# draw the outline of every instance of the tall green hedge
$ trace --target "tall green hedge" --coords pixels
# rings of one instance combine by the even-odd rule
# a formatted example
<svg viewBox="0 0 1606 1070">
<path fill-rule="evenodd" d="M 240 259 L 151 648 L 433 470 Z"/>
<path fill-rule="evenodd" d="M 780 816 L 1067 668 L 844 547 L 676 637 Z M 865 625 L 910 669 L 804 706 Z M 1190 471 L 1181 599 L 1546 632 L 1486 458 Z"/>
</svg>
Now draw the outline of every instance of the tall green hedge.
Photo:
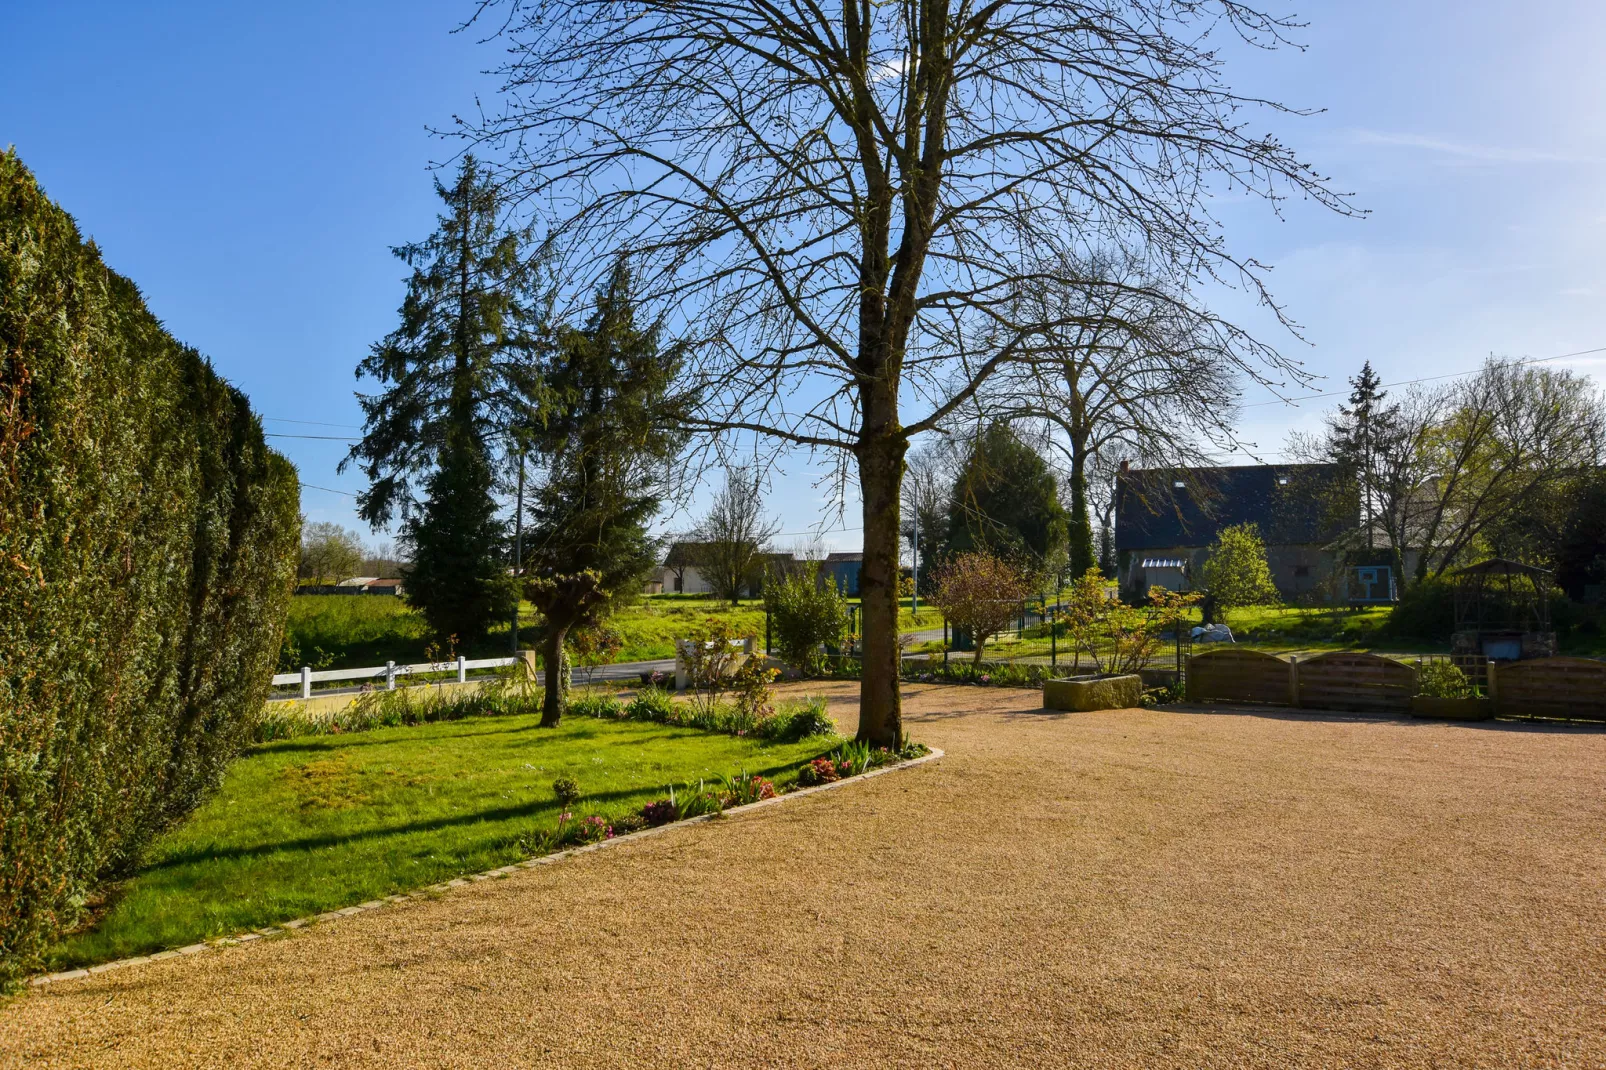
<svg viewBox="0 0 1606 1070">
<path fill-rule="evenodd" d="M 264 702 L 292 589 L 299 525 L 297 477 L 287 460 L 269 449 L 245 397 L 218 377 L 199 353 L 176 342 L 146 308 L 135 285 L 108 269 L 69 215 L 47 198 L 13 151 L 0 156 L 0 985 L 37 967 L 42 948 L 79 920 L 99 885 L 128 871 L 153 836 L 195 807 L 245 741 Z"/>
</svg>

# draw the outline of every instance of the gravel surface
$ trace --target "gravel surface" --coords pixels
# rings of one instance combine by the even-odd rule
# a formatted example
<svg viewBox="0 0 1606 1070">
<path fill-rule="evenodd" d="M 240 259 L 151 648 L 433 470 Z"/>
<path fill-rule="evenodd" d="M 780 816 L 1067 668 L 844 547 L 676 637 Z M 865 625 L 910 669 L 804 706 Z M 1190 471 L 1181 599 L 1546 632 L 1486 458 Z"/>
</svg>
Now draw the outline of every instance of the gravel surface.
<svg viewBox="0 0 1606 1070">
<path fill-rule="evenodd" d="M 279 938 L 48 986 L 0 1008 L 0 1066 L 56 1066 L 869 1067 L 1606 1066 L 1606 731 L 1415 723 L 1242 711 L 1136 711 L 1047 715 L 1036 692 L 926 686 L 909 689 L 912 731 L 948 753 L 941 761 L 732 819 L 712 822 Z M 827 685 L 840 722 L 854 719 L 850 687 Z"/>
</svg>

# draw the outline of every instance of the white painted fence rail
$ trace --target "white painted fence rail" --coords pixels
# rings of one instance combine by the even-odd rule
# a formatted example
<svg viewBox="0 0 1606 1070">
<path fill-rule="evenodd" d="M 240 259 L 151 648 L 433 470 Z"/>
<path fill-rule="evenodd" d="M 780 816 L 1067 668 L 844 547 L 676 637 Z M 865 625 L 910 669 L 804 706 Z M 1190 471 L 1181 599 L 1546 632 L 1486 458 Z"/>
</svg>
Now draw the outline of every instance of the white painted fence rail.
<svg viewBox="0 0 1606 1070">
<path fill-rule="evenodd" d="M 272 685 L 276 687 L 300 684 L 302 698 L 310 698 L 314 682 L 367 681 L 383 679 L 387 690 L 395 689 L 397 677 L 416 674 L 455 672 L 458 683 L 466 682 L 467 671 L 474 669 L 501 668 L 519 664 L 521 659 L 509 657 L 471 660 L 459 657 L 455 661 L 398 665 L 392 661 L 383 666 L 352 669 L 314 671 L 304 666 L 299 672 L 277 674 L 272 677 Z"/>
</svg>

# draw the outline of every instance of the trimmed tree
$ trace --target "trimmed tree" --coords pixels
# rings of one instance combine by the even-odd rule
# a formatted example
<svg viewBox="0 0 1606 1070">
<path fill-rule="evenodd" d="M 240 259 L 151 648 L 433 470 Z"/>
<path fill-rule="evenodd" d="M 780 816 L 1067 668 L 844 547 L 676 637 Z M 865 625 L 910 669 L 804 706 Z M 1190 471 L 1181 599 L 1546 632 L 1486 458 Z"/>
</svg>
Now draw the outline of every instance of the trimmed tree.
<svg viewBox="0 0 1606 1070">
<path fill-rule="evenodd" d="M 986 641 L 1006 628 L 1020 613 L 1022 603 L 1032 595 L 1032 588 L 1026 575 L 1017 566 L 988 552 L 970 552 L 957 555 L 945 564 L 936 577 L 936 587 L 932 600 L 952 625 L 970 630 L 975 637 L 974 663 L 981 664 Z"/>
<path fill-rule="evenodd" d="M 1251 605 L 1276 604 L 1281 600 L 1271 576 L 1264 543 L 1257 524 L 1246 523 L 1223 528 L 1209 548 L 1209 555 L 1202 569 L 1202 578 L 1209 597 L 1225 622 L 1228 610 Z"/>
<path fill-rule="evenodd" d="M 947 424 L 995 371 L 1022 358 L 1043 325 L 1022 294 L 1045 275 L 1074 286 L 1071 254 L 1091 241 L 1136 250 L 1175 273 L 1181 289 L 1230 275 L 1281 314 L 1262 286 L 1262 265 L 1228 249 L 1207 195 L 1222 183 L 1272 202 L 1293 193 L 1342 212 L 1348 206 L 1282 142 L 1247 117 L 1277 105 L 1231 88 L 1217 38 L 1238 36 L 1268 48 L 1285 42 L 1297 24 L 1242 0 L 1168 0 L 774 4 L 737 0 L 489 0 L 480 13 L 501 27 L 506 107 L 490 109 L 474 134 L 504 150 L 519 194 L 556 212 L 551 234 L 574 269 L 602 275 L 614 248 L 638 255 L 650 302 L 684 321 L 702 401 L 698 425 L 711 432 L 754 432 L 813 450 L 835 451 L 862 496 L 864 651 L 858 738 L 892 747 L 902 738 L 898 618 L 901 478 L 911 438 Z M 1269 382 L 1302 376 L 1296 364 L 1266 352 L 1257 363 Z"/>
</svg>

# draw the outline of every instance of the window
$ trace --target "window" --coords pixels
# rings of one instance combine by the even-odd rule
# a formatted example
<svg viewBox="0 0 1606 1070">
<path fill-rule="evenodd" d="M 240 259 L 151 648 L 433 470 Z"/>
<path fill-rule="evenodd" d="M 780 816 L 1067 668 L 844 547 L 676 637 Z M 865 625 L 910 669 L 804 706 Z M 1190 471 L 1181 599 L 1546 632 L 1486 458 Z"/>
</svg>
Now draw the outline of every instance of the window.
<svg viewBox="0 0 1606 1070">
<path fill-rule="evenodd" d="M 1279 477 L 1277 481 L 1280 486 L 1284 486 L 1288 485 L 1289 481 L 1288 477 Z"/>
<path fill-rule="evenodd" d="M 1304 565 L 1300 565 L 1294 567 L 1294 576 L 1297 578 L 1308 578 L 1310 574 L 1310 570 L 1309 566 Z"/>
<path fill-rule="evenodd" d="M 1173 485 L 1175 489 L 1184 489 L 1186 485 L 1184 481 L 1178 480 L 1179 481 L 1174 481 Z"/>
</svg>

